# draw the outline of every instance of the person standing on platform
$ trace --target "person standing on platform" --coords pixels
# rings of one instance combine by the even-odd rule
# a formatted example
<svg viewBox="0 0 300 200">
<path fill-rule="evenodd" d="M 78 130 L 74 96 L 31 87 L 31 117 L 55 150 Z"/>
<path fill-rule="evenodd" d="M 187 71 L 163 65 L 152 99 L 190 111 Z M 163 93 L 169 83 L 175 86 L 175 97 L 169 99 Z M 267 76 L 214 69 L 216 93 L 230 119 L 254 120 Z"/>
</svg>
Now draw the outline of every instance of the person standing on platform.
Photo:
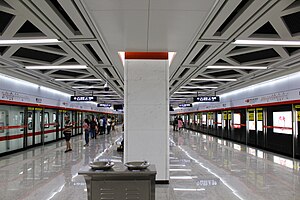
<svg viewBox="0 0 300 200">
<path fill-rule="evenodd" d="M 115 131 L 115 125 L 116 121 L 114 117 L 112 117 L 111 126 L 112 131 Z"/>
<path fill-rule="evenodd" d="M 105 136 L 106 130 L 106 125 L 107 123 L 106 118 L 107 117 L 103 116 L 103 133 Z"/>
<path fill-rule="evenodd" d="M 183 127 L 183 120 L 180 116 L 178 119 L 178 130 L 180 131 Z"/>
<path fill-rule="evenodd" d="M 111 134 L 110 133 L 112 122 L 112 120 L 110 116 L 108 116 L 107 123 L 107 134 Z"/>
<path fill-rule="evenodd" d="M 177 115 L 174 119 L 173 124 L 173 131 L 177 131 L 178 129 L 178 120 Z"/>
<path fill-rule="evenodd" d="M 97 124 L 95 120 L 94 116 L 92 116 L 92 119 L 90 123 L 90 131 L 92 140 L 94 137 L 96 140 L 96 132 Z"/>
<path fill-rule="evenodd" d="M 89 146 L 89 132 L 90 132 L 89 128 L 90 130 L 89 121 L 88 119 L 85 119 L 83 124 L 83 128 L 85 135 L 85 140 L 86 144 L 83 146 L 86 146 L 84 147 Z"/>
<path fill-rule="evenodd" d="M 100 132 L 99 130 L 100 135 L 104 135 L 103 134 L 104 130 L 103 132 L 104 127 L 103 124 L 104 126 L 103 121 L 103 117 L 101 116 L 98 124 L 99 126 L 99 128 Z"/>
<path fill-rule="evenodd" d="M 73 126 L 68 115 L 65 115 L 65 123 L 63 133 L 65 137 L 66 143 L 66 148 L 65 153 L 73 150 L 71 148 L 70 138 L 71 140 L 72 128 Z"/>
</svg>

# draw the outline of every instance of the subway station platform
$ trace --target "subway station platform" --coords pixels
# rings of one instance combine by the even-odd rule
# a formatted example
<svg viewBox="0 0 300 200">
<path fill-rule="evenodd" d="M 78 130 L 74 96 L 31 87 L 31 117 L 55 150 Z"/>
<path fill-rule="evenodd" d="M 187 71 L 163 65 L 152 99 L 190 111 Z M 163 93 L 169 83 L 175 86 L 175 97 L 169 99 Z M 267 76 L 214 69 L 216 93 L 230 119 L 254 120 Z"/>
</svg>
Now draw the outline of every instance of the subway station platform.
<svg viewBox="0 0 300 200">
<path fill-rule="evenodd" d="M 300 199 L 300 183 L 299 160 L 295 160 L 264 151 L 205 135 L 192 131 L 185 130 L 173 132 L 170 127 L 170 184 L 156 184 L 156 200 L 223 199 L 239 199 L 243 200 L 278 199 L 292 200 Z M 84 147 L 84 140 L 80 135 L 71 139 L 73 152 L 64 153 L 65 147 L 65 140 L 33 148 L 1 158 L 0 165 L 0 199 L 6 200 L 10 199 L 17 200 L 66 200 L 73 199 L 80 200 L 87 199 L 87 189 L 83 176 L 78 175 L 79 169 L 87 165 L 94 160 L 110 160 L 114 162 L 122 162 L 122 153 L 116 152 L 117 144 L 121 142 L 122 134 L 121 129 L 118 128 L 109 135 L 103 135 L 91 140 L 89 147 Z"/>
</svg>

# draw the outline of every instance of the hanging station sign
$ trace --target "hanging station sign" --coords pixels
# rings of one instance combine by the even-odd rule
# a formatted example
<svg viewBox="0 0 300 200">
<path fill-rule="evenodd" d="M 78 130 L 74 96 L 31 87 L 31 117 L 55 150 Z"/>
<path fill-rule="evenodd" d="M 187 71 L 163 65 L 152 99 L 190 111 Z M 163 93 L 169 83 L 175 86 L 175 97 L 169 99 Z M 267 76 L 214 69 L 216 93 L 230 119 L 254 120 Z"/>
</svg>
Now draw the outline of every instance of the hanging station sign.
<svg viewBox="0 0 300 200">
<path fill-rule="evenodd" d="M 193 98 L 194 102 L 218 102 L 220 101 L 220 97 L 218 96 L 198 96 Z"/>
<path fill-rule="evenodd" d="M 179 107 L 183 108 L 188 107 L 192 107 L 192 104 L 188 103 L 184 103 L 186 104 L 179 104 Z"/>
<path fill-rule="evenodd" d="M 101 103 L 97 104 L 97 107 L 101 107 L 110 108 L 111 106 L 111 104 L 105 103 Z"/>
<path fill-rule="evenodd" d="M 71 96 L 70 101 L 97 101 L 97 97 L 95 96 Z"/>
</svg>

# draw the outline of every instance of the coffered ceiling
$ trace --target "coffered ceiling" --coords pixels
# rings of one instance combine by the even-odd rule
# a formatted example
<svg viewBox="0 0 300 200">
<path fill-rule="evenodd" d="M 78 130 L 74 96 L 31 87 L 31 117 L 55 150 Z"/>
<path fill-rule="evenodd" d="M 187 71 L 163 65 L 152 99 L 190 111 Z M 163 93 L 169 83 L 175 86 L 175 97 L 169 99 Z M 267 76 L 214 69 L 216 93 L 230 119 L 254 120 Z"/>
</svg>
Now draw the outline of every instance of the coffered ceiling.
<svg viewBox="0 0 300 200">
<path fill-rule="evenodd" d="M 267 45 L 247 44 L 235 44 L 236 40 L 257 40 L 300 41 L 300 0 L 190 0 L 186 1 L 178 0 L 0 0 L 0 40 L 15 39 L 46 38 L 57 39 L 61 42 L 41 44 L 0 44 L 0 73 L 23 79 L 65 92 L 83 95 L 90 94 L 97 95 L 100 102 L 106 102 L 115 104 L 122 103 L 124 90 L 124 70 L 118 51 L 162 51 L 177 52 L 170 66 L 170 103 L 175 104 L 192 101 L 192 97 L 199 95 L 217 95 L 247 86 L 256 83 L 299 71 L 300 45 L 276 45 L 272 43 Z M 33 66 L 48 65 L 87 65 L 87 69 L 26 69 L 28 65 Z M 76 79 L 102 79 L 97 81 L 75 80 L 60 81 L 56 79 Z M 232 66 L 225 69 L 211 68 L 207 66 Z M 104 85 L 107 81 L 110 88 L 109 92 L 104 90 Z M 265 68 L 250 69 L 254 66 Z"/>
</svg>

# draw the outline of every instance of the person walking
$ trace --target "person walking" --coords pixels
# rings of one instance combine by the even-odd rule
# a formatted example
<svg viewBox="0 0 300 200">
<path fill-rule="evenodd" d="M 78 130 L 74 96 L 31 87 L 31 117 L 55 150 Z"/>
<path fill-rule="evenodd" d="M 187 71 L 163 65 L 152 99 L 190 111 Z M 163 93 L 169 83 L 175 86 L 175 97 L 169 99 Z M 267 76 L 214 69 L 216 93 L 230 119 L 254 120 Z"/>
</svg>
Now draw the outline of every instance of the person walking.
<svg viewBox="0 0 300 200">
<path fill-rule="evenodd" d="M 90 131 L 92 140 L 94 137 L 96 140 L 96 132 L 97 124 L 95 120 L 94 116 L 92 116 L 92 119 L 90 123 Z"/>
<path fill-rule="evenodd" d="M 65 121 L 63 133 L 65 137 L 66 143 L 66 148 L 65 153 L 73 150 L 71 148 L 70 138 L 71 140 L 72 128 L 73 126 L 68 115 L 65 115 L 64 120 L 65 118 Z"/>
<path fill-rule="evenodd" d="M 180 131 L 183 127 L 183 120 L 180 116 L 178 119 L 178 130 Z"/>
<path fill-rule="evenodd" d="M 85 135 L 85 145 L 83 146 L 87 147 L 85 146 L 89 146 L 89 135 L 90 129 L 89 131 L 90 127 L 89 124 L 90 124 L 88 119 L 85 119 L 83 124 L 83 128 Z"/>
</svg>

